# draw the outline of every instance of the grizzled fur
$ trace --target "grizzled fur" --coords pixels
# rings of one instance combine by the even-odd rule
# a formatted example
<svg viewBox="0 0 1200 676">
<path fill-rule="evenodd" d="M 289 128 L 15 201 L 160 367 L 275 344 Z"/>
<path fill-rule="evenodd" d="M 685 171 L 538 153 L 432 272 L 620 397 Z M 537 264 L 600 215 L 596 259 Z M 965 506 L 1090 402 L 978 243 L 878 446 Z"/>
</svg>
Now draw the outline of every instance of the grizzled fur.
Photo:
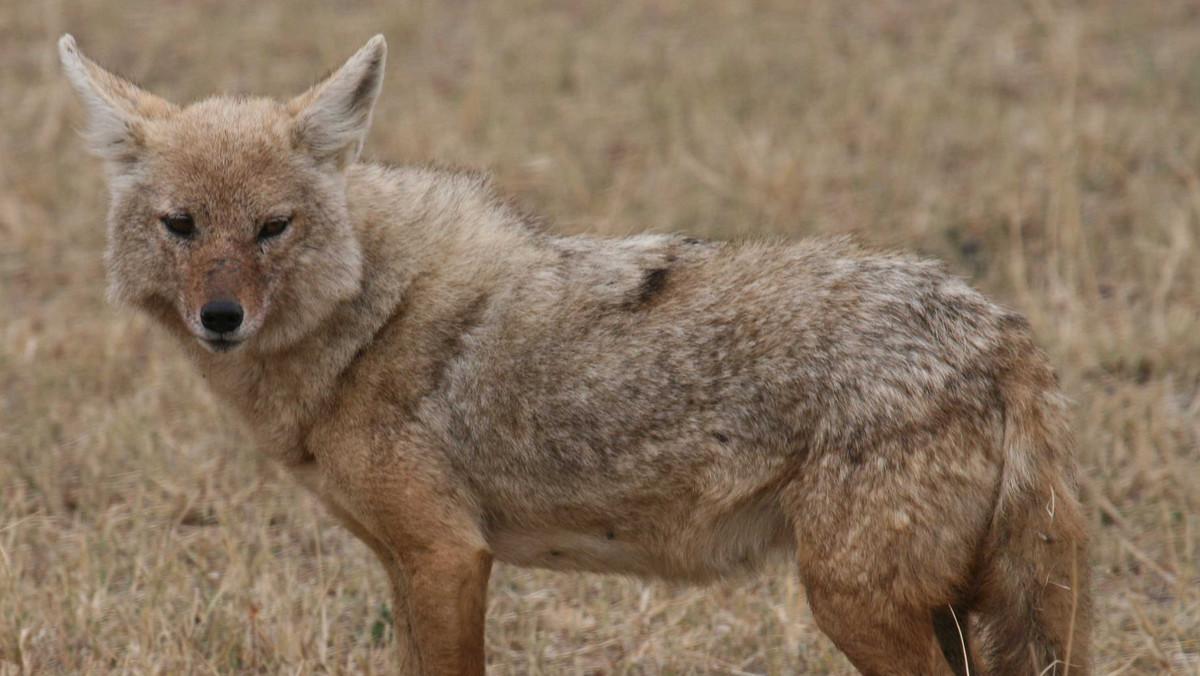
<svg viewBox="0 0 1200 676">
<path fill-rule="evenodd" d="M 1022 317 L 987 300 L 933 263 L 902 254 L 872 253 L 842 240 L 734 244 L 652 235 L 618 239 L 553 236 L 532 227 L 477 175 L 357 163 L 383 74 L 385 45 L 377 36 L 330 78 L 291 102 L 216 98 L 178 108 L 104 71 L 81 55 L 69 35 L 59 43 L 65 70 L 89 108 L 91 144 L 107 165 L 112 193 L 107 260 L 112 297 L 151 314 L 171 332 L 217 394 L 239 415 L 263 452 L 276 456 L 379 556 L 394 586 L 397 639 L 406 674 L 482 674 L 486 585 L 492 562 L 704 582 L 749 569 L 776 555 L 796 561 L 817 623 L 865 674 L 1088 674 L 1089 603 L 1084 524 L 1075 484 L 1072 446 L 1054 376 Z M 218 297 L 238 303 L 246 318 L 236 331 L 217 337 L 200 320 L 200 307 Z M 190 236 L 172 235 L 159 219 L 183 213 L 195 223 Z M 290 219 L 283 233 L 265 240 L 259 228 L 280 217 Z"/>
</svg>

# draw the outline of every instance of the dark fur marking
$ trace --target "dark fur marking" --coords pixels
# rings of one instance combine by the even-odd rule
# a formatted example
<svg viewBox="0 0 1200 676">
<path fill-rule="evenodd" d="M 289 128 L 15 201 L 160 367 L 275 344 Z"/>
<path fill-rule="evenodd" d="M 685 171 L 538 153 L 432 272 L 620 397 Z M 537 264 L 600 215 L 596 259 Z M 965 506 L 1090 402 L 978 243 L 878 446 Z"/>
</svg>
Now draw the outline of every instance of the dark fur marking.
<svg viewBox="0 0 1200 676">
<path fill-rule="evenodd" d="M 461 352 L 464 337 L 478 325 L 490 299 L 490 295 L 485 293 L 478 296 L 471 301 L 460 314 L 450 319 L 445 326 L 439 358 L 436 361 L 432 382 L 438 385 L 443 383 L 445 374 Z"/>
<path fill-rule="evenodd" d="M 860 429 L 852 429 L 847 434 L 845 442 L 845 451 L 849 462 L 851 466 L 856 467 L 861 466 L 865 461 L 866 450 L 870 448 L 870 444 L 866 433 Z"/>
<path fill-rule="evenodd" d="M 729 441 L 729 437 L 725 434 L 721 432 L 713 432 L 712 434 L 713 438 L 722 443 L 726 443 Z"/>
<path fill-rule="evenodd" d="M 358 376 L 356 366 L 364 354 L 371 346 L 376 345 L 379 337 L 383 332 L 404 319 L 410 306 L 405 303 L 399 303 L 393 308 L 391 313 L 375 330 L 368 339 L 361 344 L 338 376 L 338 388 L 346 387 L 348 382 L 352 386 Z"/>
<path fill-rule="evenodd" d="M 978 673 L 976 666 L 970 659 L 970 643 L 967 631 L 967 608 L 962 605 L 951 606 L 940 606 L 932 611 L 932 622 L 935 634 L 943 654 L 956 676 L 964 676 Z"/>
<path fill-rule="evenodd" d="M 463 349 L 464 337 L 478 326 L 491 296 L 485 293 L 478 296 L 458 315 L 449 320 L 445 326 L 439 353 L 431 367 L 430 387 L 411 405 L 415 407 L 415 402 L 442 391 L 448 384 L 447 375 L 459 359 Z M 472 437 L 461 410 L 456 408 L 450 415 L 450 432 L 453 438 L 466 443 L 472 443 Z"/>
<path fill-rule="evenodd" d="M 668 273 L 668 268 L 664 267 L 657 267 L 646 270 L 641 283 L 638 289 L 636 297 L 629 305 L 631 310 L 650 301 L 663 292 L 666 285 Z"/>
</svg>

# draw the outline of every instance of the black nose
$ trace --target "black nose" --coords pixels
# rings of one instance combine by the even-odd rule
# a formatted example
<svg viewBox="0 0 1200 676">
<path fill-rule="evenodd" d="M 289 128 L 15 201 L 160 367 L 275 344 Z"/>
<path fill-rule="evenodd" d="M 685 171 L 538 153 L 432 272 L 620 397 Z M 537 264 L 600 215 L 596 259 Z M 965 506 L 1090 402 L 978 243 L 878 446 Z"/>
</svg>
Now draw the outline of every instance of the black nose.
<svg viewBox="0 0 1200 676">
<path fill-rule="evenodd" d="M 244 314 L 242 307 L 234 301 L 222 299 L 208 302 L 202 308 L 200 313 L 201 323 L 206 329 L 218 333 L 225 333 L 234 331 L 242 324 Z"/>
</svg>

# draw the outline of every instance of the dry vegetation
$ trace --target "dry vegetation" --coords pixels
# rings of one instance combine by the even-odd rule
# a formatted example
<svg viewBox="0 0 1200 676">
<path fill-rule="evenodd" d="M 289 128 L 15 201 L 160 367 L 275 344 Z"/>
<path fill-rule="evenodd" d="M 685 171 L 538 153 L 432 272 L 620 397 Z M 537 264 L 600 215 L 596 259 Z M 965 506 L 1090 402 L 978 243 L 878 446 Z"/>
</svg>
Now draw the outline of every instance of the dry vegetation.
<svg viewBox="0 0 1200 676">
<path fill-rule="evenodd" d="M 852 232 L 876 244 L 913 248 L 938 256 L 981 288 L 1028 313 L 1074 400 L 1085 493 L 1095 534 L 1099 674 L 1200 673 L 1200 8 L 1196 2 L 1029 2 L 716 0 L 704 3 L 517 0 L 489 3 L 256 2 L 121 3 L 0 0 L 0 600 L 0 673 L 386 673 L 392 663 L 385 582 L 370 555 L 271 464 L 255 456 L 165 338 L 139 318 L 104 304 L 101 257 L 106 193 L 99 169 L 73 132 L 82 113 L 58 72 L 53 40 L 69 29 L 89 54 L 180 102 L 216 91 L 294 94 L 379 30 L 391 39 L 390 69 L 367 155 L 378 158 L 487 167 L 501 186 L 563 230 L 621 234 L 649 229 L 724 237 Z M 797 584 L 785 571 L 706 590 L 501 568 L 494 575 L 487 639 L 492 674 L 844 674 L 848 666 L 814 627 Z"/>
</svg>

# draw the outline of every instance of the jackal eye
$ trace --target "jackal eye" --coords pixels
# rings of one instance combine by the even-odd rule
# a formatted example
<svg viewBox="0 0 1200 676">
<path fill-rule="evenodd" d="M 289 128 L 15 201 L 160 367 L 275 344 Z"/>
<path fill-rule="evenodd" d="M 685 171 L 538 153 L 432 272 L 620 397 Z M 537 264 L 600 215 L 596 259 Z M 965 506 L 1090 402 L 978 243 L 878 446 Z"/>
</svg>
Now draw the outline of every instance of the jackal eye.
<svg viewBox="0 0 1200 676">
<path fill-rule="evenodd" d="M 264 223 L 258 235 L 259 240 L 268 239 L 279 235 L 286 230 L 290 223 L 290 218 L 274 218 L 269 220 Z"/>
<path fill-rule="evenodd" d="M 195 226 L 193 218 L 187 214 L 171 214 L 160 217 L 160 220 L 168 231 L 174 235 L 185 238 L 191 237 L 195 231 Z"/>
</svg>

